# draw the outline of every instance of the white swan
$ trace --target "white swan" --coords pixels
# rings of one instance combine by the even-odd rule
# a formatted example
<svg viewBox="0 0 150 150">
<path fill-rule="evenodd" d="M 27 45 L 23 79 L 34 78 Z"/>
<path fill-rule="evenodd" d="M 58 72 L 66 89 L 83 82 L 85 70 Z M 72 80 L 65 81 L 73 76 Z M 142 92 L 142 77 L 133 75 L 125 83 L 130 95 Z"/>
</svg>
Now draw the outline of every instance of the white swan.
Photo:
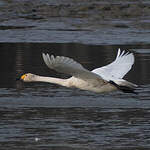
<svg viewBox="0 0 150 150">
<path fill-rule="evenodd" d="M 121 52 L 119 48 L 118 53 L 116 59 L 110 64 L 107 65 L 103 67 L 97 68 L 91 71 L 85 69 L 82 65 L 70 58 L 62 56 L 58 56 L 54 57 L 53 55 L 49 56 L 49 54 L 42 54 L 44 61 L 49 68 L 59 72 L 68 74 L 73 76 L 67 79 L 62 79 L 50 77 L 46 77 L 40 76 L 34 74 L 28 73 L 21 76 L 21 80 L 25 82 L 38 82 L 36 81 L 43 82 L 47 82 L 61 85 L 67 87 L 75 87 L 83 90 L 87 90 L 99 93 L 106 92 L 108 92 L 119 89 L 125 92 L 133 92 L 133 91 L 137 86 L 137 85 L 122 79 L 125 75 L 131 68 L 134 63 L 134 55 L 131 53 L 125 53 L 125 51 Z"/>
</svg>

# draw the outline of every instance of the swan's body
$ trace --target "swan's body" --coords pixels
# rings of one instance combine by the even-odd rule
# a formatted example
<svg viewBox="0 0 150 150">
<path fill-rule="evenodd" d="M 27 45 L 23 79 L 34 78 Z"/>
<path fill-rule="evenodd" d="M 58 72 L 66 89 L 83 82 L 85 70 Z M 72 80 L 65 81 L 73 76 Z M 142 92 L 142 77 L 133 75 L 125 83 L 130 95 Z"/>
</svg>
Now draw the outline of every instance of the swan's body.
<svg viewBox="0 0 150 150">
<path fill-rule="evenodd" d="M 73 76 L 67 79 L 62 79 L 50 77 L 46 77 L 35 75 L 30 73 L 22 75 L 21 78 L 24 82 L 47 82 L 61 85 L 67 87 L 74 87 L 79 88 L 83 90 L 86 90 L 95 92 L 100 93 L 105 92 L 109 92 L 115 90 L 120 89 L 126 92 L 131 92 L 137 85 L 122 79 L 125 75 L 131 68 L 134 63 L 134 57 L 132 53 L 129 54 L 124 52 L 124 51 L 121 53 L 119 48 L 118 53 L 116 59 L 110 64 L 106 66 L 95 69 L 91 71 L 90 71 L 86 69 L 80 64 L 76 62 L 72 59 L 67 57 L 60 56 L 54 57 L 53 55 L 49 56 L 48 53 L 46 56 L 43 52 L 43 57 L 44 61 L 49 68 L 59 72 L 68 74 Z"/>
</svg>

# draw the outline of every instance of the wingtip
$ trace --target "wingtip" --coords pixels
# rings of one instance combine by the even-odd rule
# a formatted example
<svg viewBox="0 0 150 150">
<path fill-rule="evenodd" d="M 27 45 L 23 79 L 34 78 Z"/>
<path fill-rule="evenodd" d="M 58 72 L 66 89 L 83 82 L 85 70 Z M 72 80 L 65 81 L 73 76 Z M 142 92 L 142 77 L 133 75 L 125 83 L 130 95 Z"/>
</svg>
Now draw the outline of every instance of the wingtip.
<svg viewBox="0 0 150 150">
<path fill-rule="evenodd" d="M 45 63 L 46 57 L 45 53 L 42 53 L 42 57 Z"/>
<path fill-rule="evenodd" d="M 117 59 L 120 55 L 120 51 L 121 51 L 119 47 L 118 50 L 117 57 L 116 57 Z"/>
<path fill-rule="evenodd" d="M 44 60 L 49 59 L 50 60 L 51 59 L 55 59 L 54 55 L 50 55 L 47 53 L 43 53 L 42 51 L 42 56 Z"/>
<path fill-rule="evenodd" d="M 124 50 L 122 52 L 120 48 L 118 48 L 118 50 L 117 57 L 116 58 L 120 57 L 129 55 L 130 54 L 134 55 L 133 54 L 133 53 L 128 52 L 130 51 Z"/>
<path fill-rule="evenodd" d="M 42 53 L 43 60 L 45 61 L 46 59 L 46 54 L 44 53 Z"/>
</svg>

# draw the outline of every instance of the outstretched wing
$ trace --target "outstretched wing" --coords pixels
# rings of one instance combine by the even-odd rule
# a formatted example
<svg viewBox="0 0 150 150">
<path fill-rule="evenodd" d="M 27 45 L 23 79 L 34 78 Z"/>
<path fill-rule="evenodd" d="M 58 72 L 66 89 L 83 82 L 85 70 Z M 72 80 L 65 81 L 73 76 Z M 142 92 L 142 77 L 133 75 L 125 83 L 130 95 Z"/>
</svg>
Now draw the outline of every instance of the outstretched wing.
<svg viewBox="0 0 150 150">
<path fill-rule="evenodd" d="M 103 74 L 117 78 L 122 78 L 126 75 L 127 71 L 128 73 L 134 63 L 134 55 L 131 53 L 125 53 L 125 51 L 123 51 L 121 52 L 119 48 L 118 53 L 116 59 L 111 63 L 103 67 L 97 68 L 92 71 L 93 72 L 97 74 L 102 76 L 102 74 Z"/>
<path fill-rule="evenodd" d="M 62 56 L 58 56 L 54 57 L 53 55 L 49 56 L 49 54 L 44 54 L 44 53 L 42 54 L 44 61 L 49 68 L 61 73 L 70 74 L 68 75 L 74 76 L 78 78 L 80 78 L 84 80 L 88 79 L 89 83 L 90 81 L 95 82 L 99 81 L 101 84 L 105 82 L 101 77 L 101 76 L 98 75 L 92 72 L 91 72 L 83 67 L 82 65 L 70 58 Z"/>
</svg>

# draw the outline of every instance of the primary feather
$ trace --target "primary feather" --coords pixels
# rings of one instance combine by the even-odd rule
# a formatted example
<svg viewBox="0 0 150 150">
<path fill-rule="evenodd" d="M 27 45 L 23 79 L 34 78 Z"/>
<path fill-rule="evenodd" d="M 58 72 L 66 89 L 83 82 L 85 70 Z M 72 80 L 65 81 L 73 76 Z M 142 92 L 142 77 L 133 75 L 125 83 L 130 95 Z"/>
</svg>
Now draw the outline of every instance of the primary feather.
<svg viewBox="0 0 150 150">
<path fill-rule="evenodd" d="M 125 53 L 125 51 L 123 51 L 121 52 L 119 48 L 118 51 L 118 52 L 115 60 L 111 63 L 105 66 L 98 68 L 97 68 L 91 71 L 99 75 L 101 75 L 101 77 L 105 80 L 109 82 L 112 81 L 116 84 L 120 86 L 125 86 L 130 88 L 134 88 L 138 86 L 137 85 L 127 81 L 123 79 L 122 78 L 129 72 L 132 67 L 132 66 L 134 63 L 134 55 L 131 53 Z"/>
<path fill-rule="evenodd" d="M 95 69 L 91 72 L 93 72 L 100 75 L 100 74 L 102 75 L 103 73 L 105 77 L 103 78 L 107 78 L 107 75 L 117 78 L 123 78 L 132 67 L 132 66 L 134 63 L 134 55 L 131 53 L 125 53 L 125 51 L 121 52 L 119 48 L 118 53 L 116 59 L 111 63 L 105 66 L 98 68 Z"/>
</svg>

